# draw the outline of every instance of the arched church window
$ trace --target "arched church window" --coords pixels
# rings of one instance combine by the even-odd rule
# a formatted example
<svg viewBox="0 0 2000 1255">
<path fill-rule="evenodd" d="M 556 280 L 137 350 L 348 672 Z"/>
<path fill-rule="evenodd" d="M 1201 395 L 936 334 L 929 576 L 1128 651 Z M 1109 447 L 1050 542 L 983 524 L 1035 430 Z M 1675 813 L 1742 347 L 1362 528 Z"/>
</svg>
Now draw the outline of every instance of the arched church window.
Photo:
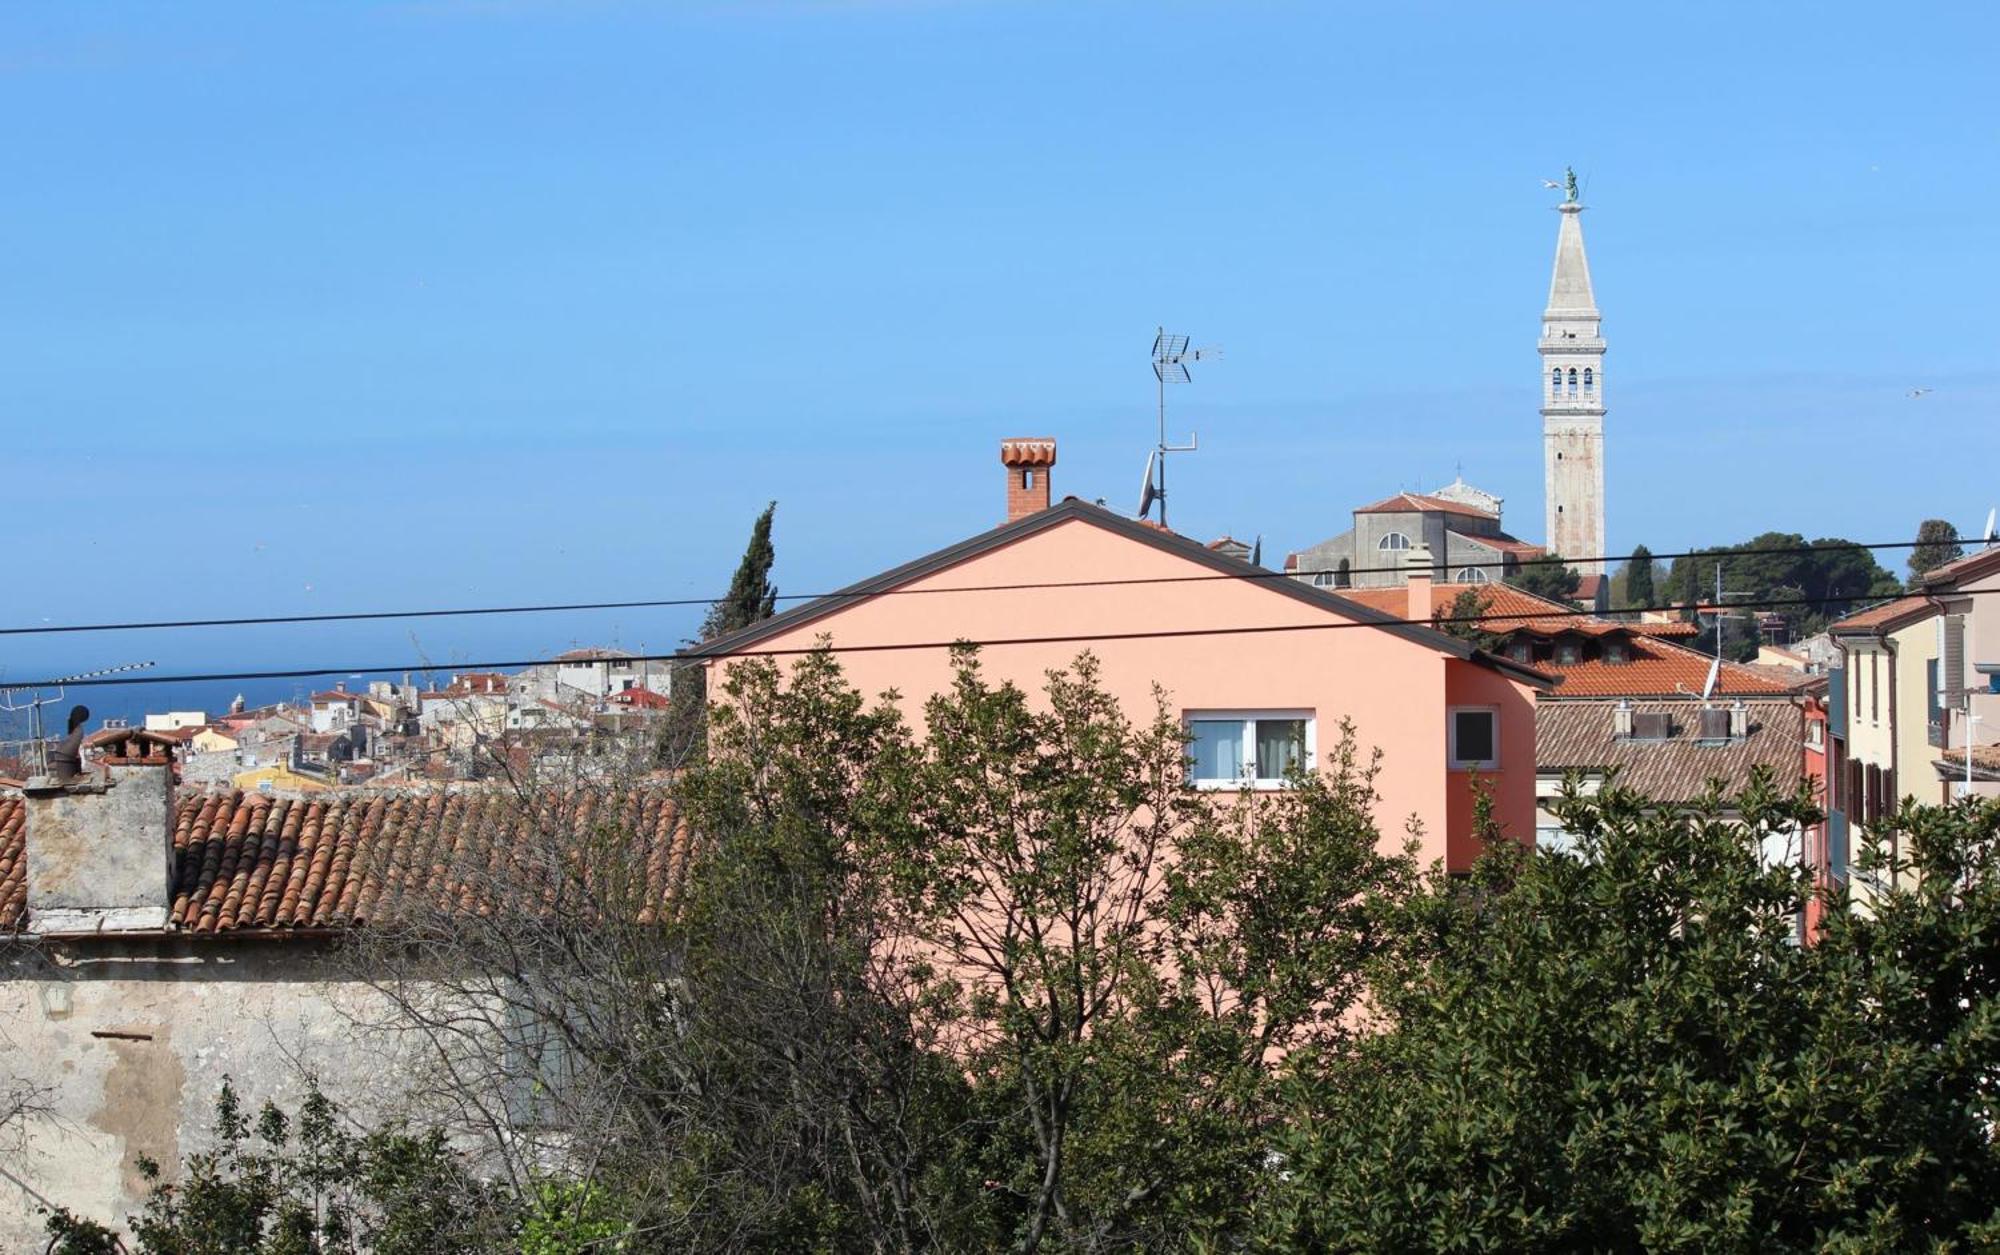
<svg viewBox="0 0 2000 1255">
<path fill-rule="evenodd" d="M 1568 378 L 1568 394 L 1572 396 L 1576 395 L 1578 388 L 1578 373 L 1575 367 L 1569 369 Z"/>
<path fill-rule="evenodd" d="M 1592 394 L 1594 387 L 1594 376 L 1592 368 L 1584 368 L 1582 375 L 1582 382 L 1583 392 L 1587 396 Z"/>
<path fill-rule="evenodd" d="M 1489 577 L 1482 567 L 1469 567 L 1459 571 L 1455 578 L 1455 583 L 1466 584 L 1485 584 L 1490 582 Z"/>
<path fill-rule="evenodd" d="M 1400 532 L 1390 532 L 1382 537 L 1378 543 L 1378 549 L 1397 552 L 1413 548 L 1411 539 L 1406 535 Z"/>
<path fill-rule="evenodd" d="M 1551 381 L 1551 392 L 1553 396 L 1560 396 L 1562 389 L 1562 370 L 1559 366 L 1552 370 Z"/>
</svg>

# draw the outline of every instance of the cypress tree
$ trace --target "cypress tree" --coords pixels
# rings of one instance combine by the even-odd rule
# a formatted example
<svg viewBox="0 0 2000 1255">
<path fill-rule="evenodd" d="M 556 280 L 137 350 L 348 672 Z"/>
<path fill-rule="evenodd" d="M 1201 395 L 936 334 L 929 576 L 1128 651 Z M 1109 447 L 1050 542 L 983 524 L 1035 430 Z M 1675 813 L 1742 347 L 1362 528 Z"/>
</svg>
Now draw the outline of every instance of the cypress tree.
<svg viewBox="0 0 2000 1255">
<path fill-rule="evenodd" d="M 777 591 L 768 578 L 775 559 L 771 535 L 775 504 L 773 500 L 755 521 L 748 544 L 726 594 L 712 606 L 703 623 L 700 640 L 705 642 L 773 616 Z"/>
<path fill-rule="evenodd" d="M 1656 595 L 1654 583 L 1653 558 L 1650 550 L 1642 544 L 1634 549 L 1628 563 L 1626 585 L 1626 605 L 1634 607 L 1651 606 Z"/>
<path fill-rule="evenodd" d="M 776 557 L 771 537 L 775 500 L 755 520 L 748 543 L 725 595 L 712 605 L 704 619 L 697 643 L 705 643 L 773 616 L 777 591 L 769 577 Z M 659 761 L 670 766 L 689 766 L 703 758 L 706 715 L 706 667 L 698 662 L 677 664 L 671 676 L 671 704 L 657 748 Z"/>
</svg>

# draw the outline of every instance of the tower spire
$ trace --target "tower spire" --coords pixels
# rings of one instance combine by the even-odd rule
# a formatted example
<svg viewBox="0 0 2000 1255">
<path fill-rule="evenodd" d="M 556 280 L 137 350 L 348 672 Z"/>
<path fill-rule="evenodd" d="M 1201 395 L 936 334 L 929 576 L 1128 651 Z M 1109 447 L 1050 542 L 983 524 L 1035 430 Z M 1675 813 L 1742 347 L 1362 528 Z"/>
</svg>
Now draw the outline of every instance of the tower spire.
<svg viewBox="0 0 2000 1255">
<path fill-rule="evenodd" d="M 1542 366 L 1547 542 L 1551 549 L 1569 559 L 1595 558 L 1605 553 L 1603 471 L 1604 347 L 1580 221 L 1582 210 L 1574 170 L 1566 170 L 1552 277 L 1538 352 Z M 1602 573 L 1603 563 L 1572 561 L 1572 567 L 1585 575 Z"/>
</svg>

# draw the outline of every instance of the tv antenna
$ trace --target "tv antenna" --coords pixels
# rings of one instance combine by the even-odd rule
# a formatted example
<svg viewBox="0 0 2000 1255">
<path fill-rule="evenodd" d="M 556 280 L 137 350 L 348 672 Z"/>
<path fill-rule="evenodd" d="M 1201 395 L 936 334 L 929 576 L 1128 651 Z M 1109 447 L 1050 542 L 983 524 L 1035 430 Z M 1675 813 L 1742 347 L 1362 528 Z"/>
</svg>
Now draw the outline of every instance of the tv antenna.
<svg viewBox="0 0 2000 1255">
<path fill-rule="evenodd" d="M 62 702 L 66 683 L 149 668 L 156 664 L 149 661 L 127 664 L 61 677 L 52 682 L 53 694 L 45 693 L 45 687 L 14 687 L 0 688 L 0 712 L 18 713 L 26 710 L 30 717 L 30 734 L 35 760 L 35 775 L 47 775 L 47 751 L 42 715 L 42 708 Z"/>
<path fill-rule="evenodd" d="M 1167 525 L 1166 454 L 1198 451 L 1198 435 L 1192 432 L 1186 445 L 1168 444 L 1165 411 L 1167 384 L 1192 382 L 1188 364 L 1221 357 L 1220 348 L 1190 348 L 1189 336 L 1167 334 L 1162 326 L 1157 331 L 1152 351 L 1152 367 L 1156 377 L 1158 401 L 1158 441 L 1148 456 L 1138 513 L 1140 519 L 1146 519 L 1155 503 L 1160 507 L 1160 525 Z"/>
</svg>

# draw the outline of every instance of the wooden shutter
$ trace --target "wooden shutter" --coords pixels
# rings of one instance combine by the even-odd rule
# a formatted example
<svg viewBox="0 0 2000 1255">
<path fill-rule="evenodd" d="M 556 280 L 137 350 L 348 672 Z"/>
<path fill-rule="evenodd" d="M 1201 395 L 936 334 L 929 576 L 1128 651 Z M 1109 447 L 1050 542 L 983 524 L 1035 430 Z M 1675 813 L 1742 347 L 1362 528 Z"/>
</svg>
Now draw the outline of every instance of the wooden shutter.
<svg viewBox="0 0 2000 1255">
<path fill-rule="evenodd" d="M 1942 706 L 1950 707 L 1962 700 L 1962 692 L 1967 686 L 1966 670 L 1964 660 L 1964 615 L 1946 615 L 1941 620 L 1940 660 L 1938 690 L 1935 700 Z"/>
</svg>

